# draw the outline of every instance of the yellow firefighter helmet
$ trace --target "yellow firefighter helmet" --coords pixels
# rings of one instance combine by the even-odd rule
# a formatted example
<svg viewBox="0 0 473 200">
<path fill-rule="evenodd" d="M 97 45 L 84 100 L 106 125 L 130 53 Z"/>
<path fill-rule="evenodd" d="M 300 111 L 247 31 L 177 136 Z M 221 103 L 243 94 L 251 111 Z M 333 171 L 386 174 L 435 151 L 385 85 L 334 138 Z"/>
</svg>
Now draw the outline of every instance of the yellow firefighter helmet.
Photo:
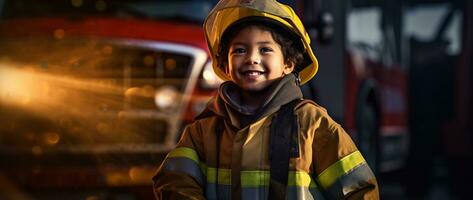
<svg viewBox="0 0 473 200">
<path fill-rule="evenodd" d="M 275 0 L 220 0 L 219 2 L 209 14 L 204 23 L 204 29 L 207 42 L 213 61 L 213 68 L 218 77 L 224 80 L 231 80 L 229 74 L 226 73 L 224 67 L 218 66 L 217 57 L 219 50 L 222 35 L 228 27 L 236 22 L 249 17 L 261 17 L 276 22 L 295 34 L 300 38 L 305 50 L 303 54 L 304 58 L 303 66 L 299 66 L 299 71 L 300 83 L 303 84 L 310 80 L 317 72 L 318 68 L 318 62 L 310 46 L 310 38 L 301 21 L 294 11 L 290 6 L 280 3 Z"/>
</svg>

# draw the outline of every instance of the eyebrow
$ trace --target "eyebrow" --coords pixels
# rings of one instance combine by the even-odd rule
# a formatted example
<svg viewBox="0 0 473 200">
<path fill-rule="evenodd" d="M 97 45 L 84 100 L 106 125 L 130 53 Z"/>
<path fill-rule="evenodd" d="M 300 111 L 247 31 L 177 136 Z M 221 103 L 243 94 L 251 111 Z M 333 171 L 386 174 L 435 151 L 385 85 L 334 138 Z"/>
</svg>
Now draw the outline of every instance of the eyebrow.
<svg viewBox="0 0 473 200">
<path fill-rule="evenodd" d="M 260 41 L 262 42 L 257 42 L 258 45 L 273 44 L 275 44 L 275 42 L 267 41 Z M 243 46 L 247 44 L 248 43 L 242 42 L 234 42 L 230 45 L 243 45 Z"/>
</svg>

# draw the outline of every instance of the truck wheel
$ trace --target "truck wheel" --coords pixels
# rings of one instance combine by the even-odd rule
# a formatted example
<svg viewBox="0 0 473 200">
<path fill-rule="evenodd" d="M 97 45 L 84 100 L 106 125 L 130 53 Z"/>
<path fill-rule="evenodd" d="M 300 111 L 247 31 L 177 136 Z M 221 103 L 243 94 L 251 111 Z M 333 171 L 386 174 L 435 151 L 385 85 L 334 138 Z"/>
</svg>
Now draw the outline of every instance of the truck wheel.
<svg viewBox="0 0 473 200">
<path fill-rule="evenodd" d="M 376 111 L 375 107 L 371 104 L 364 104 L 359 110 L 357 120 L 358 133 L 357 142 L 358 147 L 370 167 L 373 171 L 373 172 L 377 173 L 378 169 L 378 155 L 379 151 L 378 144 L 378 120 Z"/>
</svg>

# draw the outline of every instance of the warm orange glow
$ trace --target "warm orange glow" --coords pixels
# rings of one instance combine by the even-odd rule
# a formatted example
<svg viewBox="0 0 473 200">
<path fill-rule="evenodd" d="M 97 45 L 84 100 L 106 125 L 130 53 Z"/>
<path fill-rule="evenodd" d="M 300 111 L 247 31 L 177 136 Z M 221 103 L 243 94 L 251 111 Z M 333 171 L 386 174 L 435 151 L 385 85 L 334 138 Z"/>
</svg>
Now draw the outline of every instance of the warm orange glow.
<svg viewBox="0 0 473 200">
<path fill-rule="evenodd" d="M 152 56 L 148 55 L 143 57 L 143 62 L 145 66 L 153 67 L 155 60 L 156 59 Z"/>
<path fill-rule="evenodd" d="M 154 176 L 156 169 L 149 167 L 131 167 L 129 171 L 129 176 L 132 181 L 136 183 L 147 183 L 151 184 L 152 177 Z"/>
<path fill-rule="evenodd" d="M 65 33 L 64 29 L 56 29 L 53 34 L 56 39 L 63 39 L 65 35 Z"/>
<path fill-rule="evenodd" d="M 25 107 L 41 112 L 50 111 L 70 111 L 75 109 L 82 112 L 92 111 L 90 103 L 103 104 L 119 104 L 123 101 L 115 101 L 112 99 L 94 99 L 94 95 L 83 95 L 84 91 L 99 94 L 109 94 L 122 95 L 123 91 L 122 87 L 98 80 L 91 80 L 74 78 L 63 75 L 51 75 L 23 67 L 17 66 L 15 68 L 0 64 L 0 101 Z"/>
<path fill-rule="evenodd" d="M 119 186 L 142 185 L 152 185 L 152 178 L 157 170 L 155 166 L 134 166 L 130 168 L 115 168 L 111 167 L 102 169 L 104 174 L 106 183 L 111 186 Z"/>
<path fill-rule="evenodd" d="M 105 45 L 107 46 L 103 47 L 102 52 L 107 55 L 111 55 L 113 52 L 113 47 L 109 45 Z"/>
<path fill-rule="evenodd" d="M 10 49 L 20 49 L 13 52 L 11 58 L 0 56 L 0 116 L 7 116 L 0 126 L 0 133 L 5 145 L 20 145 L 28 147 L 34 155 L 40 155 L 53 149 L 77 145 L 108 145 L 118 143 L 148 143 L 155 142 L 150 131 L 157 132 L 154 128 L 163 129 L 163 135 L 166 127 L 160 127 L 154 126 L 152 121 L 154 116 L 144 111 L 154 111 L 156 91 L 163 84 L 181 83 L 180 79 L 169 79 L 163 78 L 157 81 L 153 78 L 141 75 L 142 66 L 135 66 L 144 63 L 153 67 L 156 63 L 156 54 L 137 54 L 136 57 L 123 55 L 126 51 L 109 44 L 97 44 L 93 41 L 77 42 L 84 48 L 59 48 L 59 52 L 36 51 L 33 47 L 25 46 Z M 57 41 L 57 39 L 66 36 L 63 29 L 54 30 L 55 42 L 64 43 L 70 40 Z M 176 67 L 176 60 L 168 59 L 164 63 L 168 68 Z M 177 101 L 183 98 L 179 96 L 175 98 L 166 97 L 168 101 Z M 57 49 L 56 44 L 51 44 L 51 49 Z M 128 170 L 124 172 L 128 178 Z"/>
<path fill-rule="evenodd" d="M 142 92 L 142 96 L 147 97 L 153 97 L 155 93 L 155 88 L 153 86 L 149 85 L 145 85 L 144 87 L 143 85 Z"/>
<path fill-rule="evenodd" d="M 76 7 L 78 7 L 82 6 L 83 2 L 82 0 L 71 0 L 71 4 Z"/>
<path fill-rule="evenodd" d="M 176 68 L 177 64 L 175 59 L 169 58 L 165 60 L 165 66 L 167 70 L 172 70 Z"/>
<path fill-rule="evenodd" d="M 11 115 L 16 116 L 18 111 L 22 115 L 32 116 L 30 124 L 13 123 L 13 126 L 4 123 L 1 127 L 16 135 L 24 135 L 25 140 L 36 145 L 31 150 L 34 155 L 41 155 L 43 151 L 40 145 L 56 145 L 60 144 L 62 140 L 67 140 L 66 144 L 72 142 L 86 143 L 95 142 L 89 138 L 95 133 L 89 127 L 95 127 L 97 132 L 119 140 L 124 137 L 130 137 L 113 130 L 110 120 L 118 117 L 118 110 L 113 108 L 120 108 L 123 104 L 123 85 L 116 85 L 112 82 L 97 79 L 75 78 L 71 76 L 47 74 L 39 68 L 34 69 L 30 67 L 9 63 L 11 64 L 0 64 L 0 105 L 10 109 L 0 114 L 6 116 Z M 41 128 L 26 128 L 31 125 L 37 126 Z M 53 127 L 62 127 L 59 130 Z M 70 136 L 65 138 L 63 134 Z M 104 136 L 96 136 L 95 137 L 101 138 Z M 104 119 L 110 121 L 102 122 Z M 103 141 L 108 141 L 108 139 L 103 139 Z M 13 121 L 18 118 L 12 118 Z"/>
<path fill-rule="evenodd" d="M 60 140 L 60 136 L 56 133 L 54 133 L 50 132 L 52 133 L 47 133 L 45 136 L 46 143 L 50 145 L 54 145 L 57 144 Z"/>
<path fill-rule="evenodd" d="M 133 96 L 151 97 L 153 97 L 155 94 L 156 89 L 153 86 L 149 85 L 145 85 L 142 87 L 132 87 L 127 89 L 124 94 L 128 97 Z"/>
<path fill-rule="evenodd" d="M 130 179 L 126 174 L 124 170 L 116 169 L 106 169 L 105 171 L 104 169 L 105 180 L 108 186 L 118 186 L 129 185 L 130 183 Z"/>
<path fill-rule="evenodd" d="M 36 83 L 33 76 L 29 73 L 22 74 L 14 70 L 10 70 L 0 67 L 0 95 L 1 99 L 13 99 L 17 102 L 22 105 L 27 104 L 31 101 L 31 89 L 36 90 L 37 88 L 35 87 Z"/>
<path fill-rule="evenodd" d="M 89 196 L 85 199 L 88 200 L 99 200 L 100 198 L 96 196 Z"/>
<path fill-rule="evenodd" d="M 108 133 L 110 132 L 111 128 L 108 124 L 101 122 L 102 123 L 98 123 L 96 126 L 96 128 L 98 132 L 103 134 Z"/>
<path fill-rule="evenodd" d="M 43 153 L 43 149 L 39 146 L 36 146 L 32 147 L 32 153 L 35 155 L 41 155 Z"/>
</svg>

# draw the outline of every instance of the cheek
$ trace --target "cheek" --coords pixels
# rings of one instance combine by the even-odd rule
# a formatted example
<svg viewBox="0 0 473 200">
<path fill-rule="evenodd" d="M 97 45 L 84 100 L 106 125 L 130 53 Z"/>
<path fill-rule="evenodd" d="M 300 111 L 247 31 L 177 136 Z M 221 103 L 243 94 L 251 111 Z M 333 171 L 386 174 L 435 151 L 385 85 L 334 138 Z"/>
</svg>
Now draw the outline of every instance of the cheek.
<svg viewBox="0 0 473 200">
<path fill-rule="evenodd" d="M 228 60 L 228 64 L 227 69 L 228 67 L 228 72 L 231 78 L 234 79 L 234 77 L 238 74 L 235 72 L 239 71 L 236 69 L 238 69 L 238 65 L 236 64 L 236 60 L 234 59 L 229 58 Z"/>
<path fill-rule="evenodd" d="M 233 59 L 229 57 L 228 56 L 227 63 L 227 72 L 231 74 L 229 75 L 231 75 L 234 68 Z"/>
<path fill-rule="evenodd" d="M 286 72 L 286 66 L 283 61 L 284 60 L 277 59 L 275 59 L 270 62 L 272 63 L 268 63 L 271 67 L 273 69 L 271 74 L 274 76 L 280 76 L 284 73 Z"/>
<path fill-rule="evenodd" d="M 228 65 L 229 69 L 235 69 L 239 68 L 242 64 L 242 58 L 240 57 L 231 57 L 231 58 L 229 57 L 228 61 Z"/>
</svg>

